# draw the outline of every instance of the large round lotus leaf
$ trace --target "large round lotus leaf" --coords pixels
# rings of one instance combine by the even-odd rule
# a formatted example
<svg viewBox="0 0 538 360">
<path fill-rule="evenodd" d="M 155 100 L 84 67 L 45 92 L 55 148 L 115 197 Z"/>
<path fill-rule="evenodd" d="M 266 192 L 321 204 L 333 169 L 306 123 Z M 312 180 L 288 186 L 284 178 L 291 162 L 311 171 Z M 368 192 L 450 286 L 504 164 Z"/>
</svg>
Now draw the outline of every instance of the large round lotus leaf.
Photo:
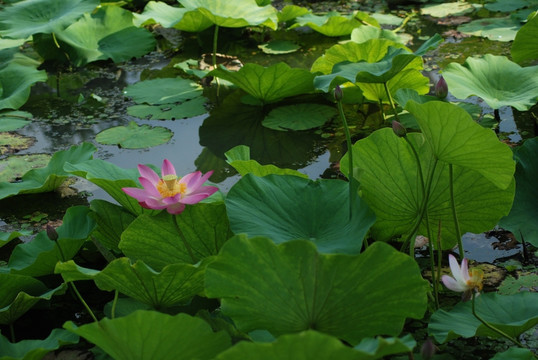
<svg viewBox="0 0 538 360">
<path fill-rule="evenodd" d="M 512 106 L 521 111 L 526 111 L 536 103 L 538 98 L 538 66 L 522 67 L 503 56 L 497 56 L 488 54 L 481 58 L 468 58 L 464 64 L 451 63 L 443 71 L 443 76 L 447 83 L 449 91 L 456 97 L 462 99 L 475 95 L 483 99 L 492 109 L 498 109 L 503 106 Z"/>
<path fill-rule="evenodd" d="M 538 12 L 534 12 L 529 17 L 527 22 L 517 33 L 511 48 L 511 54 L 514 61 L 520 63 L 531 60 L 535 60 L 538 59 L 538 36 L 535 35 L 538 34 Z"/>
<path fill-rule="evenodd" d="M 525 141 L 521 147 L 515 149 L 514 154 L 517 161 L 515 179 L 516 177 L 516 192 L 513 206 L 507 217 L 501 219 L 500 226 L 512 232 L 519 241 L 526 241 L 538 247 L 538 223 L 536 220 L 538 217 L 538 188 L 535 181 L 538 177 L 538 139 L 537 137 Z"/>
<path fill-rule="evenodd" d="M 143 104 L 131 106 L 127 108 L 127 113 L 132 116 L 142 119 L 148 118 L 152 120 L 173 120 L 190 118 L 207 113 L 205 105 L 208 99 L 202 96 L 200 96 L 191 100 L 178 104 L 147 105 Z"/>
<path fill-rule="evenodd" d="M 376 214 L 377 221 L 371 229 L 374 239 L 385 241 L 399 235 L 408 235 L 418 220 L 423 199 L 420 189 L 417 164 L 412 151 L 405 140 L 396 136 L 390 128 L 374 131 L 368 138 L 357 141 L 353 146 L 355 175 L 360 184 L 362 197 Z M 508 213 L 513 201 L 515 182 L 511 183 L 506 189 L 502 190 L 478 172 L 469 168 L 453 165 L 454 173 L 454 192 L 457 215 L 462 232 L 481 233 L 494 227 L 502 216 Z M 443 249 L 450 249 L 457 243 L 453 218 L 450 203 L 448 164 L 439 160 L 436 166 L 430 191 L 428 209 L 430 228 L 435 229 L 442 223 L 441 244 Z M 433 166 L 433 156 L 431 148 L 421 134 L 407 134 L 408 138 L 414 145 L 419 156 L 425 179 Z M 484 153 L 483 163 L 496 164 L 497 158 L 488 156 Z M 342 171 L 347 174 L 347 154 L 341 161 Z M 425 235 L 427 230 L 424 219 L 417 233 Z M 453 125 L 446 130 L 447 135 L 454 134 L 457 126 Z M 480 152 L 475 150 L 476 156 L 480 156 Z"/>
<path fill-rule="evenodd" d="M 505 351 L 497 353 L 491 360 L 535 360 L 536 358 L 532 350 L 524 348 L 512 347 Z"/>
<path fill-rule="evenodd" d="M 321 104 L 303 103 L 278 107 L 272 110 L 265 118 L 262 123 L 266 127 L 277 130 L 286 131 L 289 129 L 294 130 L 305 130 L 315 128 L 321 126 L 337 114 L 336 107 Z"/>
<path fill-rule="evenodd" d="M 190 10 L 183 8 L 173 7 L 163 2 L 149 1 L 146 5 L 142 14 L 133 13 L 135 20 L 135 25 L 138 26 L 155 23 L 158 23 L 167 29 L 172 27 L 181 30 L 191 32 L 199 32 L 204 30 L 214 24 L 210 20 L 197 10 Z"/>
<path fill-rule="evenodd" d="M 259 6 L 255 0 L 236 0 L 232 1 L 224 0 L 179 0 L 179 3 L 188 9 L 197 9 L 215 24 L 222 27 L 231 27 L 233 28 L 260 25 L 264 25 L 276 30 L 278 22 L 277 13 L 276 9 L 270 5 L 264 6 Z"/>
<path fill-rule="evenodd" d="M 292 241 L 277 245 L 270 239 L 261 237 L 248 239 L 244 236 L 238 236 L 229 240 L 223 247 L 217 258 L 206 268 L 206 295 L 212 298 L 220 298 L 222 312 L 233 320 L 239 330 L 247 332 L 259 329 L 265 329 L 275 336 L 303 331 L 311 329 L 335 336 L 355 346 L 362 338 L 381 334 L 394 336 L 400 334 L 406 317 L 421 318 L 426 308 L 428 288 L 415 261 L 408 256 L 383 243 L 374 243 L 362 254 L 353 256 L 347 255 L 319 254 L 312 242 L 301 240 Z"/>
<path fill-rule="evenodd" d="M 475 9 L 473 5 L 466 2 L 459 2 L 451 2 L 436 4 L 428 4 L 421 6 L 421 13 L 425 15 L 429 15 L 433 17 L 442 18 L 449 16 L 460 16 L 474 11 Z"/>
<path fill-rule="evenodd" d="M 511 12 L 528 6 L 532 6 L 537 4 L 532 0 L 497 0 L 490 3 L 483 4 L 485 8 L 491 11 L 507 12 Z"/>
<path fill-rule="evenodd" d="M 63 329 L 55 328 L 46 339 L 40 340 L 24 340 L 14 343 L 10 342 L 6 337 L 0 335 L 0 347 L 1 351 L 0 355 L 2 360 L 32 360 L 43 359 L 47 354 L 52 352 L 64 345 L 71 344 L 76 344 L 79 340 L 78 336 Z"/>
<path fill-rule="evenodd" d="M 69 25 L 83 14 L 94 10 L 100 4 L 99 0 L 25 0 L 3 9 L 0 13 L 0 35 L 10 38 L 27 38 L 33 34 L 40 33 L 48 33 L 61 32 L 63 28 Z"/>
<path fill-rule="evenodd" d="M 465 34 L 484 37 L 493 40 L 506 42 L 514 40 L 517 32 L 520 29 L 521 25 L 519 21 L 509 16 L 504 18 L 494 18 L 480 19 L 458 26 L 457 30 Z"/>
<path fill-rule="evenodd" d="M 339 339 L 311 330 L 295 334 L 281 335 L 276 341 L 269 343 L 242 342 L 218 355 L 215 360 L 255 359 L 260 360 L 308 360 L 312 359 L 321 360 L 374 360 L 393 354 L 411 352 L 416 344 L 410 335 L 403 339 L 393 338 L 386 339 L 380 338 L 374 339 L 370 338 L 364 339 L 364 348 L 360 345 L 354 348 L 344 345 Z"/>
<path fill-rule="evenodd" d="M 300 6 L 294 5 L 285 5 L 277 14 L 279 23 L 280 22 L 286 22 L 294 19 L 300 16 L 302 16 L 307 14 L 311 11 L 308 9 Z"/>
<path fill-rule="evenodd" d="M 285 54 L 292 53 L 298 50 L 300 46 L 291 41 L 285 40 L 274 40 L 262 45 L 257 45 L 264 53 L 271 54 Z"/>
<path fill-rule="evenodd" d="M 17 109 L 26 103 L 29 97 L 31 86 L 37 82 L 43 82 L 47 80 L 47 75 L 45 71 L 40 71 L 35 68 L 40 65 L 38 62 L 20 54 L 16 54 L 8 64 L 0 69 L 0 109 Z"/>
<path fill-rule="evenodd" d="M 349 191 L 348 184 L 340 180 L 322 180 L 314 181 L 295 176 L 270 175 L 263 177 L 258 177 L 248 174 L 232 187 L 226 199 L 226 205 L 232 230 L 236 234 L 245 233 L 249 236 L 267 236 L 277 244 L 296 239 L 305 239 L 313 242 L 321 253 L 335 253 L 358 254 L 362 247 L 362 241 L 368 230 L 376 219 L 363 201 L 358 196 L 353 208 L 353 218 L 349 219 Z"/>
<path fill-rule="evenodd" d="M 314 90 L 313 83 L 314 76 L 310 71 L 303 69 L 289 67 L 286 63 L 281 62 L 276 64 L 266 67 L 252 63 L 248 63 L 237 71 L 230 71 L 221 66 L 209 73 L 209 74 L 231 82 L 249 94 L 265 103 L 275 102 L 284 98 L 296 95 L 304 94 Z"/>
<path fill-rule="evenodd" d="M 351 41 L 358 43 L 362 43 L 372 39 L 377 39 L 382 38 L 397 42 L 404 44 L 407 42 L 403 38 L 394 32 L 386 29 L 382 29 L 372 26 L 362 26 L 357 28 L 353 29 L 351 36 Z"/>
<path fill-rule="evenodd" d="M 363 25 L 361 21 L 352 14 L 345 16 L 335 12 L 330 12 L 325 15 L 320 15 L 308 14 L 295 18 L 296 23 L 289 28 L 294 28 L 300 26 L 307 26 L 324 35 L 334 37 L 348 35 L 353 31 L 353 29 Z"/>
<path fill-rule="evenodd" d="M 169 141 L 173 134 L 168 128 L 160 127 L 152 127 L 148 125 L 139 125 L 132 121 L 126 126 L 118 126 L 104 130 L 96 135 L 96 141 L 103 144 L 117 144 L 119 147 L 132 149 L 152 147 L 163 144 Z"/>
<path fill-rule="evenodd" d="M 16 130 L 21 128 L 25 126 L 31 122 L 33 115 L 27 112 L 21 111 L 5 111 L 0 113 L 0 132 L 4 132 Z"/>
<path fill-rule="evenodd" d="M 357 62 L 364 61 L 368 63 L 374 63 L 379 61 L 385 57 L 390 47 L 408 49 L 402 44 L 386 39 L 372 39 L 361 43 L 350 42 L 335 45 L 328 49 L 323 56 L 319 57 L 313 64 L 311 68 L 311 72 L 320 72 L 324 74 L 331 74 L 335 64 L 346 61 L 351 62 Z M 422 69 L 422 62 L 417 60 L 416 61 L 417 69 Z"/>
<path fill-rule="evenodd" d="M 132 98 L 136 103 L 146 103 L 154 105 L 159 104 L 169 104 L 193 99 L 202 95 L 202 87 L 198 84 L 188 79 L 176 78 L 159 78 L 149 80 L 141 81 L 127 87 L 123 90 L 125 95 Z"/>
<path fill-rule="evenodd" d="M 80 66 L 93 61 L 111 59 L 115 62 L 125 61 L 135 57 L 141 56 L 151 51 L 155 46 L 155 40 L 152 34 L 144 28 L 138 28 L 134 26 L 132 13 L 116 6 L 104 6 L 94 13 L 87 13 L 80 19 L 56 35 L 60 42 L 60 47 L 68 45 L 66 50 L 69 54 L 69 58 L 75 65 Z"/>
<path fill-rule="evenodd" d="M 156 272 L 142 261 L 138 261 L 133 264 L 130 259 L 124 257 L 113 260 L 101 271 L 79 267 L 72 261 L 56 264 L 55 273 L 61 274 L 65 282 L 84 280 L 93 280 L 100 289 L 107 291 L 115 290 L 140 302 L 151 306 L 156 309 L 167 308 L 184 304 L 194 296 L 203 291 L 205 265 L 177 264 L 171 264 L 164 267 L 161 272 Z"/>
<path fill-rule="evenodd" d="M 511 295 L 501 295 L 494 293 L 485 293 L 475 299 L 475 306 L 477 314 L 489 323 L 509 335 L 517 338 L 520 334 L 538 324 L 538 293 L 523 292 Z M 437 310 L 432 316 L 427 330 L 438 342 L 442 343 L 460 337 L 470 338 L 476 336 L 487 336 L 499 339 L 499 334 L 489 329 L 472 314 L 471 301 L 458 303 L 451 311 Z"/>
<path fill-rule="evenodd" d="M 64 323 L 64 328 L 82 337 L 101 348 L 115 360 L 142 360 L 153 359 L 166 360 L 189 359 L 208 360 L 212 359 L 221 352 L 231 346 L 231 341 L 229 335 L 223 331 L 213 332 L 208 323 L 201 319 L 193 317 L 183 313 L 174 316 L 154 311 L 139 310 L 124 317 L 113 319 L 104 318 L 100 321 L 78 327 L 71 321 Z"/>
<path fill-rule="evenodd" d="M 10 156 L 5 159 L 0 160 L 0 182 L 11 182 L 19 178 L 28 171 L 35 168 L 41 168 L 46 166 L 50 160 L 51 156 L 47 154 L 27 154 L 23 155 Z"/>
<path fill-rule="evenodd" d="M 401 89 L 410 89 L 421 95 L 427 94 L 430 89 L 429 82 L 429 78 L 423 75 L 421 71 L 413 68 L 411 69 L 406 69 L 398 73 L 387 82 L 387 87 L 391 96 Z M 369 100 L 379 103 L 380 101 L 387 104 L 390 102 L 387 92 L 383 84 L 377 83 L 357 83 L 357 86 L 362 90 L 363 96 Z"/>
</svg>

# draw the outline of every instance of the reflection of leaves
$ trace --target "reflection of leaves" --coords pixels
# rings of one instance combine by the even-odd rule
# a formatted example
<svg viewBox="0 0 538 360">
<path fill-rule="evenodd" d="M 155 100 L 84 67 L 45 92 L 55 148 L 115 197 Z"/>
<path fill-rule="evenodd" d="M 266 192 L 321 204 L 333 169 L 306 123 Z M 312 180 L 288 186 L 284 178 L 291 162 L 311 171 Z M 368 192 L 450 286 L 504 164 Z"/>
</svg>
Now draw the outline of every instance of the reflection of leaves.
<svg viewBox="0 0 538 360">
<path fill-rule="evenodd" d="M 152 127 L 148 125 L 143 125 L 139 126 L 136 122 L 132 121 L 126 126 L 119 126 L 107 129 L 97 134 L 96 139 L 99 142 L 103 144 L 116 144 L 124 148 L 136 149 L 141 148 L 146 148 L 163 144 L 169 141 L 173 134 L 169 129 L 162 127 Z"/>
<path fill-rule="evenodd" d="M 236 92 L 226 98 L 222 104 L 213 110 L 208 118 L 204 122 L 200 129 L 200 144 L 209 148 L 211 152 L 220 158 L 224 158 L 224 153 L 235 146 L 240 145 L 250 146 L 252 158 L 263 164 L 272 163 L 280 167 L 286 167 L 296 169 L 303 167 L 323 151 L 315 146 L 318 136 L 310 132 L 279 132 L 264 127 L 260 124 L 265 115 L 261 107 L 244 105 L 240 102 L 241 92 Z"/>
<path fill-rule="evenodd" d="M 262 123 L 266 127 L 276 130 L 285 131 L 289 129 L 294 130 L 305 130 L 319 127 L 336 115 L 336 111 L 335 107 L 321 104 L 309 103 L 302 103 L 278 107 L 272 110 L 265 118 Z"/>
</svg>

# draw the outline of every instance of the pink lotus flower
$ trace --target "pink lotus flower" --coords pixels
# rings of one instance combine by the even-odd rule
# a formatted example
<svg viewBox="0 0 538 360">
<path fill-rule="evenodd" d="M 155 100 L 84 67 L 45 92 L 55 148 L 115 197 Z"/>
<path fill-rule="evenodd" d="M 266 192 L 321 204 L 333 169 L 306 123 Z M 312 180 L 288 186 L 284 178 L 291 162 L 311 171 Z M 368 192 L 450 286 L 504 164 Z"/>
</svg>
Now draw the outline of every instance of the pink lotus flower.
<svg viewBox="0 0 538 360">
<path fill-rule="evenodd" d="M 210 171 L 204 175 L 199 171 L 194 172 L 179 178 L 176 174 L 175 169 L 169 160 L 164 159 L 161 171 L 162 179 L 149 167 L 141 164 L 137 166 L 141 176 L 139 180 L 144 189 L 130 187 L 122 189 L 126 194 L 138 200 L 140 205 L 145 208 L 158 210 L 165 209 L 171 214 L 179 214 L 184 210 L 186 204 L 195 204 L 215 193 L 219 188 L 212 186 L 203 186 L 203 183 L 214 173 Z"/>
<path fill-rule="evenodd" d="M 442 282 L 450 290 L 464 293 L 462 297 L 464 301 L 470 299 L 473 290 L 479 293 L 482 289 L 483 271 L 474 267 L 469 273 L 468 266 L 468 261 L 465 257 L 462 261 L 461 268 L 454 256 L 450 254 L 449 257 L 449 263 L 452 274 L 452 277 L 447 275 L 442 275 Z"/>
</svg>

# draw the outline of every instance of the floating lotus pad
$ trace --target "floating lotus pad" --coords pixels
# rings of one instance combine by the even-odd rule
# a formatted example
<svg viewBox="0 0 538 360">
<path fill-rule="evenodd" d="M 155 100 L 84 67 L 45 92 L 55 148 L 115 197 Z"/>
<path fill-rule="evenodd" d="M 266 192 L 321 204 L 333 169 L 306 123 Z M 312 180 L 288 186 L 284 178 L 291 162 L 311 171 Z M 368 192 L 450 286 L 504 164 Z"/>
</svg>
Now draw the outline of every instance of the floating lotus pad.
<svg viewBox="0 0 538 360">
<path fill-rule="evenodd" d="M 103 144 L 113 145 L 117 145 L 123 148 L 135 149 L 152 147 L 166 143 L 170 140 L 173 135 L 172 131 L 167 128 L 161 127 L 152 127 L 148 125 L 138 125 L 136 122 L 132 121 L 126 126 L 120 126 L 114 127 L 104 130 L 97 134 L 96 141 Z"/>
</svg>

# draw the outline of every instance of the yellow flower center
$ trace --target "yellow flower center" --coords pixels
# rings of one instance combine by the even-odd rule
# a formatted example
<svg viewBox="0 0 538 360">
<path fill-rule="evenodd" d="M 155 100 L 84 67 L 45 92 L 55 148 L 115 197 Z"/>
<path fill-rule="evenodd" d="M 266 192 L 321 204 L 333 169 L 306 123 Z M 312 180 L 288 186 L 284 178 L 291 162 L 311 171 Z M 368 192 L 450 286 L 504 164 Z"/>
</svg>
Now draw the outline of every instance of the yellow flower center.
<svg viewBox="0 0 538 360">
<path fill-rule="evenodd" d="M 470 270 L 469 274 L 471 278 L 466 282 L 469 287 L 473 289 L 477 289 L 478 291 L 482 291 L 483 286 L 482 279 L 483 281 L 484 274 L 482 270 L 477 268 L 474 268 Z"/>
<path fill-rule="evenodd" d="M 179 193 L 183 196 L 187 190 L 187 185 L 184 183 L 180 183 L 178 177 L 170 174 L 163 177 L 159 182 L 156 187 L 159 192 L 163 198 L 172 197 Z"/>
</svg>

